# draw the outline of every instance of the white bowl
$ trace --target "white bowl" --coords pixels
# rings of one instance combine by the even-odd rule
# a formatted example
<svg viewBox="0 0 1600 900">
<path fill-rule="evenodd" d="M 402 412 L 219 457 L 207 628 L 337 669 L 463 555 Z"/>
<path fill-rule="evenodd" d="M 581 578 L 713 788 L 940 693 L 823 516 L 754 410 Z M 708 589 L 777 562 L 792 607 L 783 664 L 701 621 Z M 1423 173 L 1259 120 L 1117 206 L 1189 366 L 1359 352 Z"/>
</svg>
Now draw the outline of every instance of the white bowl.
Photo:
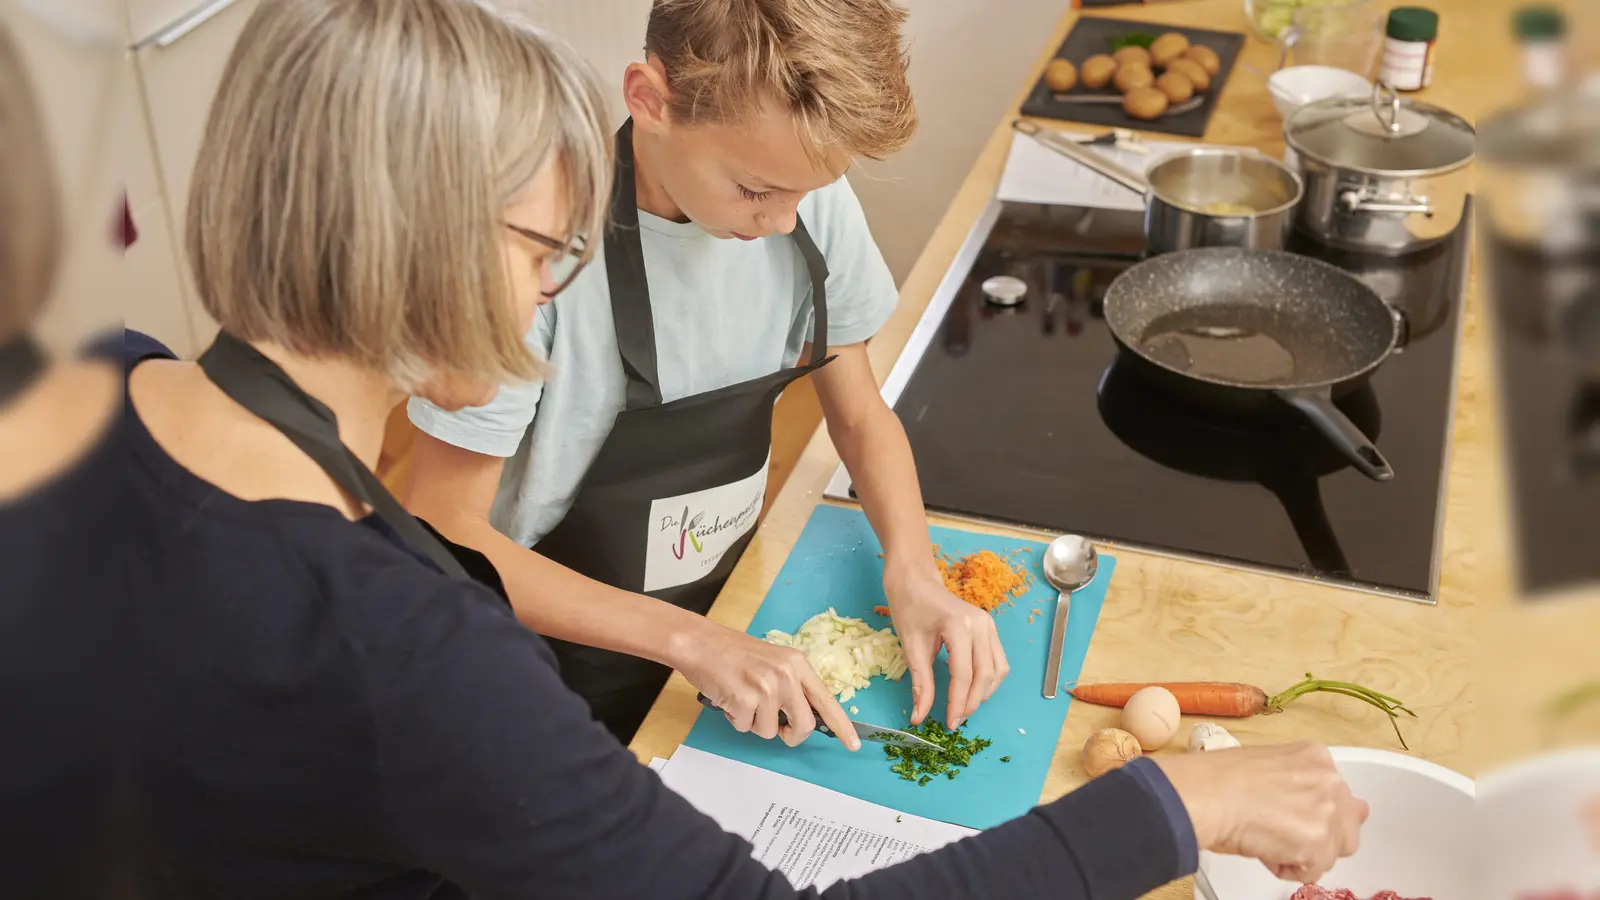
<svg viewBox="0 0 1600 900">
<path fill-rule="evenodd" d="M 1304 65 L 1280 69 L 1268 77 L 1267 82 L 1274 104 L 1285 121 L 1301 106 L 1329 97 L 1342 96 L 1369 96 L 1373 87 L 1368 80 L 1349 70 L 1330 66 Z"/>
<path fill-rule="evenodd" d="M 1340 772 L 1355 795 L 1369 803 L 1371 814 L 1361 833 L 1361 847 L 1354 856 L 1340 861 L 1319 883 L 1326 888 L 1350 888 L 1357 897 L 1368 898 L 1382 890 L 1396 890 L 1401 897 L 1458 900 L 1472 896 L 1474 888 L 1469 855 L 1473 833 L 1475 794 L 1473 780 L 1444 767 L 1396 752 L 1363 748 L 1337 747 L 1330 749 Z M 1277 879 L 1257 860 L 1202 852 L 1200 860 L 1220 900 L 1288 900 L 1301 883 Z"/>
<path fill-rule="evenodd" d="M 1477 863 L 1480 897 L 1557 896 L 1565 889 L 1600 890 L 1600 825 L 1585 817 L 1585 811 L 1600 798 L 1600 749 L 1591 748 L 1545 755 L 1484 776 L 1479 782 Z"/>
</svg>

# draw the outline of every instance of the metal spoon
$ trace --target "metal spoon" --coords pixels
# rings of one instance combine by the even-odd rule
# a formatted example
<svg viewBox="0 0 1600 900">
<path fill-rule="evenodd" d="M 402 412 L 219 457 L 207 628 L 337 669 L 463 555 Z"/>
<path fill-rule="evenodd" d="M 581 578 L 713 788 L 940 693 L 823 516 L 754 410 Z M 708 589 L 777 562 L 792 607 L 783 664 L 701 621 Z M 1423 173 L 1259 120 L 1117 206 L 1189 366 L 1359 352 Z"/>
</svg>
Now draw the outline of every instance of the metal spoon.
<svg viewBox="0 0 1600 900">
<path fill-rule="evenodd" d="M 1065 629 L 1069 614 L 1071 593 L 1091 583 L 1098 569 L 1098 554 L 1088 540 L 1076 535 L 1062 535 L 1053 540 L 1045 552 L 1042 564 L 1043 572 L 1047 582 L 1059 591 L 1052 628 L 1049 652 L 1043 686 L 1043 697 L 1053 699 L 1057 694 Z"/>
</svg>

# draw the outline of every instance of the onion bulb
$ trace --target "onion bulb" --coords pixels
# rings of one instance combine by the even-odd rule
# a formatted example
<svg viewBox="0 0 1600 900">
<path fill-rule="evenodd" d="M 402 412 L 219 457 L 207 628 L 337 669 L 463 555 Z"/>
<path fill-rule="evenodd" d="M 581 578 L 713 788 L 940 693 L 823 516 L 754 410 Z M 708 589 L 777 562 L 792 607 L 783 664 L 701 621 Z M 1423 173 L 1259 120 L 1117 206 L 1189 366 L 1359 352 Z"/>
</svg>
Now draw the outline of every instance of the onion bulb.
<svg viewBox="0 0 1600 900">
<path fill-rule="evenodd" d="M 1126 731 L 1114 728 L 1105 728 L 1093 733 L 1085 743 L 1082 754 L 1082 763 L 1086 772 L 1091 778 L 1120 767 L 1130 761 L 1143 755 L 1143 751 L 1137 739 Z"/>
</svg>

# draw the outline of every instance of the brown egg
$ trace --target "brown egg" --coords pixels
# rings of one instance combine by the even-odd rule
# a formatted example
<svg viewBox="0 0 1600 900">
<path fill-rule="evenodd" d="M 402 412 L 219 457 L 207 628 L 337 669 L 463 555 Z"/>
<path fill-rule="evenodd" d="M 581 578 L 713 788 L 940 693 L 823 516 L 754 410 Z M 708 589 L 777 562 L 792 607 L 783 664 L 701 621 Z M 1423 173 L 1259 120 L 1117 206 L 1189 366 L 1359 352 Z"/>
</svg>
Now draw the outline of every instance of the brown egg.
<svg viewBox="0 0 1600 900">
<path fill-rule="evenodd" d="M 1118 62 L 1109 55 L 1099 54 L 1084 60 L 1080 68 L 1081 81 L 1085 87 L 1098 90 L 1110 83 L 1119 66 Z"/>
<path fill-rule="evenodd" d="M 1180 104 L 1188 100 L 1193 96 L 1195 91 L 1193 83 L 1179 72 L 1169 71 L 1156 78 L 1152 87 L 1164 93 L 1172 105 Z"/>
<path fill-rule="evenodd" d="M 1197 91 L 1204 92 L 1210 87 L 1211 78 L 1200 63 L 1187 58 L 1180 58 L 1172 62 L 1168 67 L 1168 71 L 1182 75 L 1191 82 Z"/>
<path fill-rule="evenodd" d="M 1044 74 L 1044 79 L 1046 84 L 1052 92 L 1059 93 L 1067 92 L 1076 84 L 1078 76 L 1077 70 L 1069 60 L 1057 58 L 1049 63 Z"/>
<path fill-rule="evenodd" d="M 1167 95 L 1153 87 L 1138 87 L 1127 92 L 1124 98 L 1123 107 L 1126 113 L 1135 119 L 1152 120 L 1163 114 L 1169 106 Z"/>
<path fill-rule="evenodd" d="M 1208 47 L 1201 45 L 1192 45 L 1183 53 L 1184 57 L 1193 60 L 1202 66 L 1209 75 L 1216 75 L 1220 70 L 1220 59 L 1215 51 Z"/>
<path fill-rule="evenodd" d="M 1177 33 L 1165 33 L 1153 41 L 1149 49 L 1153 64 L 1157 67 L 1164 67 L 1172 61 L 1180 57 L 1188 50 L 1190 45 L 1187 37 Z"/>
<path fill-rule="evenodd" d="M 1135 89 L 1147 87 L 1153 84 L 1154 78 L 1152 70 L 1147 66 L 1132 64 L 1124 64 L 1118 68 L 1114 81 L 1117 89 L 1125 94 Z"/>
<path fill-rule="evenodd" d="M 1129 45 L 1117 50 L 1113 55 L 1120 65 L 1125 65 L 1133 63 L 1138 63 L 1148 68 L 1151 64 L 1151 55 L 1149 50 L 1135 45 Z"/>
</svg>

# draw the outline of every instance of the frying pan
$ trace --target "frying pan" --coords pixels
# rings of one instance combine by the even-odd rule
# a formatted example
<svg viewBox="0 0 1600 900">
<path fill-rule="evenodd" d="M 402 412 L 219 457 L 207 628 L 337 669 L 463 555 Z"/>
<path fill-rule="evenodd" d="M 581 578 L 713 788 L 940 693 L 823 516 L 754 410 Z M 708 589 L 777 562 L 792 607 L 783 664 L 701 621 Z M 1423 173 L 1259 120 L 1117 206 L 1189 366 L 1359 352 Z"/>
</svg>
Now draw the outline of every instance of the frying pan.
<svg viewBox="0 0 1600 900">
<path fill-rule="evenodd" d="M 1402 341 L 1405 320 L 1366 285 L 1334 265 L 1283 251 L 1236 248 L 1197 248 L 1161 255 L 1136 264 L 1114 279 L 1104 301 L 1105 320 L 1114 338 L 1138 370 L 1160 388 L 1191 403 L 1225 413 L 1246 414 L 1270 412 L 1286 404 L 1299 412 L 1364 474 L 1379 482 L 1393 479 L 1393 469 L 1369 439 L 1332 401 L 1361 387 Z"/>
</svg>

